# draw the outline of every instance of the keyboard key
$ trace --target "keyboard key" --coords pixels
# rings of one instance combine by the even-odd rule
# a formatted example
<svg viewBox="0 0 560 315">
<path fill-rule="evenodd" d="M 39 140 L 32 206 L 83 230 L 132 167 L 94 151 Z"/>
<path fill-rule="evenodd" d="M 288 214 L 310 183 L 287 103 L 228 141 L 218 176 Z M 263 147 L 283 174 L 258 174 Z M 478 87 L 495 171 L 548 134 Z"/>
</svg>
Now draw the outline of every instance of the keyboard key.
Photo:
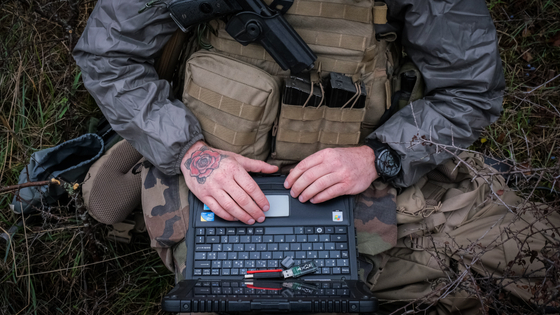
<svg viewBox="0 0 560 315">
<path fill-rule="evenodd" d="M 208 254 L 207 252 L 207 259 L 210 260 L 215 260 L 217 257 L 217 253 L 213 252 L 209 252 Z"/>
<path fill-rule="evenodd" d="M 207 252 L 205 251 L 210 251 L 212 250 L 212 246 L 210 245 L 196 245 L 195 247 L 195 251 L 202 251 Z"/>
<path fill-rule="evenodd" d="M 319 251 L 318 253 L 318 257 L 322 259 L 325 258 L 329 258 L 329 251 Z"/>
<path fill-rule="evenodd" d="M 341 267 L 341 273 L 344 274 L 349 274 L 350 272 L 350 268 L 348 267 Z"/>
<path fill-rule="evenodd" d="M 237 254 L 239 253 L 235 252 L 228 252 L 228 258 L 229 260 L 233 260 L 237 259 Z"/>
<path fill-rule="evenodd" d="M 335 243 L 325 243 L 325 249 L 328 250 L 333 250 L 337 249 L 335 247 Z"/>
<path fill-rule="evenodd" d="M 313 250 L 324 250 L 324 244 L 322 243 L 311 243 L 313 244 L 312 246 Z"/>
<path fill-rule="evenodd" d="M 255 228 L 255 229 L 254 233 L 257 234 L 264 234 L 264 228 Z"/>
<path fill-rule="evenodd" d="M 254 228 L 247 228 L 247 231 L 246 229 L 247 233 L 245 234 L 249 235 L 253 235 L 254 233 Z"/>
<path fill-rule="evenodd" d="M 260 252 L 251 252 L 250 255 L 250 259 L 256 260 L 260 259 Z"/>
<path fill-rule="evenodd" d="M 305 234 L 313 234 L 314 232 L 314 228 L 312 227 L 306 227 L 304 228 L 305 230 Z"/>
<path fill-rule="evenodd" d="M 318 267 L 325 267 L 324 259 L 315 259 L 314 261 Z"/>
<path fill-rule="evenodd" d="M 233 244 L 223 244 L 223 251 L 228 252 L 233 251 Z"/>
<path fill-rule="evenodd" d="M 245 262 L 244 266 L 247 268 L 255 268 L 256 264 L 255 266 L 255 261 L 253 260 L 245 260 Z"/>
<path fill-rule="evenodd" d="M 334 233 L 334 227 L 325 227 L 325 233 L 330 234 Z"/>
<path fill-rule="evenodd" d="M 262 241 L 262 236 L 260 235 L 255 235 L 251 236 L 251 242 L 254 243 L 261 243 Z"/>
<path fill-rule="evenodd" d="M 209 261 L 195 261 L 194 266 L 196 268 L 210 268 L 211 264 L 211 262 Z"/>
<path fill-rule="evenodd" d="M 240 239 L 240 237 L 236 235 L 230 235 L 228 238 L 228 242 L 231 243 L 239 243 Z"/>
<path fill-rule="evenodd" d="M 335 275 L 341 274 L 341 272 L 340 267 L 333 267 L 332 269 L 332 273 Z"/>
<path fill-rule="evenodd" d="M 261 255 L 261 259 L 266 259 L 264 260 L 272 259 L 272 253 L 270 252 L 262 252 Z"/>
<path fill-rule="evenodd" d="M 212 247 L 212 251 L 215 252 L 221 252 L 222 250 L 222 244 L 213 244 Z"/>
<path fill-rule="evenodd" d="M 296 240 L 297 242 L 301 242 L 302 243 L 307 242 L 307 235 L 303 234 L 305 235 L 296 235 Z"/>
<path fill-rule="evenodd" d="M 341 242 L 347 242 L 347 235 L 345 234 L 335 234 L 337 235 L 333 235 L 331 238 L 332 241 Z"/>
<path fill-rule="evenodd" d="M 205 235 L 205 228 L 197 228 L 196 231 L 196 235 L 199 236 Z"/>
<path fill-rule="evenodd" d="M 240 275 L 246 275 L 247 273 L 247 268 L 241 268 L 239 271 Z"/>
<path fill-rule="evenodd" d="M 303 243 L 302 245 L 302 249 L 303 251 L 307 251 L 312 250 L 312 243 Z"/>
<path fill-rule="evenodd" d="M 348 244 L 346 243 L 336 243 L 336 249 L 341 250 L 347 250 L 348 248 Z"/>
<path fill-rule="evenodd" d="M 242 252 L 238 253 L 238 259 L 240 259 L 244 260 L 249 259 L 249 253 L 247 252 Z"/>
<path fill-rule="evenodd" d="M 285 237 L 285 241 L 289 243 L 290 243 L 296 242 L 296 235 L 286 235 Z"/>
<path fill-rule="evenodd" d="M 326 234 L 322 234 L 324 235 L 319 235 L 319 241 L 322 242 L 329 242 L 330 240 L 330 235 Z"/>
<path fill-rule="evenodd" d="M 211 244 L 215 244 L 220 243 L 220 236 L 213 235 L 215 236 L 207 236 L 206 239 L 206 243 Z"/>
<path fill-rule="evenodd" d="M 295 251 L 300 251 L 301 249 L 301 243 L 291 243 L 290 246 L 290 250 Z"/>
<path fill-rule="evenodd" d="M 237 228 L 237 235 L 245 235 L 246 233 L 246 228 Z"/>
<path fill-rule="evenodd" d="M 331 273 L 330 270 L 331 269 L 327 267 L 323 267 L 322 269 L 321 267 L 321 274 L 323 275 L 327 275 Z"/>
<path fill-rule="evenodd" d="M 274 242 L 277 243 L 283 243 L 284 241 L 284 235 L 274 235 Z"/>
<path fill-rule="evenodd" d="M 267 244 L 264 244 L 260 243 L 262 244 L 257 244 L 257 248 L 256 246 L 257 251 L 266 251 L 267 249 Z"/>
<path fill-rule="evenodd" d="M 228 243 L 228 241 L 229 237 L 225 235 L 221 235 L 223 236 L 220 236 L 221 240 L 221 243 Z"/>
<path fill-rule="evenodd" d="M 267 247 L 267 250 L 270 251 L 278 251 L 278 244 L 276 243 L 269 243 Z"/>
<path fill-rule="evenodd" d="M 203 236 L 196 236 L 195 239 L 195 243 L 197 244 L 201 244 L 205 243 L 205 237 Z"/>
<path fill-rule="evenodd" d="M 316 251 L 307 251 L 306 254 L 307 258 L 310 259 L 314 259 L 318 258 L 318 252 Z"/>
<path fill-rule="evenodd" d="M 211 274 L 211 275 L 215 276 L 219 276 L 220 274 L 220 269 L 212 269 Z"/>
<path fill-rule="evenodd" d="M 203 276 L 207 276 L 211 275 L 211 270 L 209 269 L 203 269 Z"/>
<path fill-rule="evenodd" d="M 256 249 L 256 245 L 254 244 L 245 244 L 245 251 L 255 251 Z"/>
<path fill-rule="evenodd" d="M 295 227 L 294 231 L 296 235 L 297 234 L 304 234 L 304 228 L 302 227 Z"/>
<path fill-rule="evenodd" d="M 289 256 L 293 258 L 295 258 L 295 252 L 293 251 L 284 251 L 284 255 L 282 256 L 286 257 Z"/>
<path fill-rule="evenodd" d="M 347 259 L 337 259 L 337 266 L 340 267 L 348 267 L 349 265 L 349 260 Z"/>
<path fill-rule="evenodd" d="M 340 234 L 346 234 L 347 232 L 347 228 L 344 226 L 339 226 L 335 227 L 335 233 Z"/>
<path fill-rule="evenodd" d="M 265 260 L 257 260 L 256 263 L 256 267 L 259 268 L 266 268 L 267 264 L 267 261 Z"/>
<path fill-rule="evenodd" d="M 295 253 L 296 255 L 296 257 L 294 258 L 301 259 L 306 259 L 306 252 L 300 251 L 299 251 Z"/>
<path fill-rule="evenodd" d="M 272 258 L 275 259 L 283 259 L 284 257 L 283 252 L 281 251 L 274 251 L 272 254 Z"/>
<path fill-rule="evenodd" d="M 288 251 L 289 249 L 289 247 L 290 245 L 286 243 L 282 243 L 280 244 L 279 245 L 279 250 L 282 251 Z"/>
<path fill-rule="evenodd" d="M 206 260 L 206 253 L 204 252 L 196 252 L 195 255 L 195 260 Z"/>
<path fill-rule="evenodd" d="M 216 235 L 225 235 L 226 233 L 226 229 L 224 228 L 217 228 L 216 231 Z"/>
<path fill-rule="evenodd" d="M 227 228 L 226 230 L 226 234 L 229 235 L 235 235 L 236 233 L 236 229 L 234 228 Z"/>
<path fill-rule="evenodd" d="M 349 252 L 347 251 L 342 251 L 341 254 L 341 258 L 349 258 Z"/>
<path fill-rule="evenodd" d="M 221 287 L 212 287 L 212 294 L 216 295 L 221 294 L 222 294 L 222 292 Z"/>
<path fill-rule="evenodd" d="M 307 235 L 307 241 L 310 242 L 319 242 L 319 236 L 316 234 L 312 234 L 314 235 Z"/>
<path fill-rule="evenodd" d="M 199 276 L 202 275 L 202 269 L 194 269 L 193 275 L 195 276 Z"/>
<path fill-rule="evenodd" d="M 243 260 L 234 260 L 233 263 L 233 267 L 236 268 L 242 268 L 244 264 L 243 265 Z"/>
<path fill-rule="evenodd" d="M 230 287 L 222 287 L 222 294 L 227 295 L 233 294 L 232 293 L 233 289 Z M 228 274 L 226 275 L 230 275 L 230 271 L 228 269 Z M 225 275 L 227 274 L 222 274 Z"/>
<path fill-rule="evenodd" d="M 290 234 L 294 234 L 294 230 L 293 227 L 266 227 L 265 229 L 265 233 L 263 233 L 267 235 Z"/>
<path fill-rule="evenodd" d="M 243 245 L 245 244 L 234 244 L 234 249 L 232 250 L 239 252 L 244 251 L 245 246 Z"/>
<path fill-rule="evenodd" d="M 226 260 L 227 258 L 227 253 L 225 252 L 219 252 L 217 258 L 217 259 L 222 260 Z"/>
<path fill-rule="evenodd" d="M 324 233 L 325 231 L 324 227 L 315 227 L 315 233 L 320 234 Z"/>
<path fill-rule="evenodd" d="M 212 267 L 213 269 L 217 269 L 222 268 L 222 262 L 218 260 L 214 260 L 216 261 L 212 261 Z"/>
<path fill-rule="evenodd" d="M 232 267 L 232 260 L 225 260 L 223 261 L 222 262 L 222 268 L 228 268 L 228 269 Z"/>
<path fill-rule="evenodd" d="M 240 236 L 240 242 L 243 243 L 250 243 L 251 241 L 251 236 L 247 235 L 242 235 L 244 236 Z"/>
<path fill-rule="evenodd" d="M 341 252 L 339 251 L 330 251 L 329 254 L 329 258 L 331 258 L 340 259 L 341 257 Z"/>
<path fill-rule="evenodd" d="M 230 274 L 233 275 L 239 275 L 239 269 L 231 269 Z"/>
<path fill-rule="evenodd" d="M 336 265 L 336 260 L 334 259 L 325 259 L 325 266 L 328 267 L 335 267 Z"/>
<path fill-rule="evenodd" d="M 263 238 L 263 242 L 266 243 L 272 243 L 273 241 L 273 235 L 264 235 Z"/>
<path fill-rule="evenodd" d="M 207 228 L 206 231 L 206 235 L 212 236 L 217 234 L 216 233 L 215 228 Z"/>
<path fill-rule="evenodd" d="M 272 268 L 278 268 L 278 261 L 276 260 L 268 260 L 267 265 L 267 267 Z"/>
</svg>

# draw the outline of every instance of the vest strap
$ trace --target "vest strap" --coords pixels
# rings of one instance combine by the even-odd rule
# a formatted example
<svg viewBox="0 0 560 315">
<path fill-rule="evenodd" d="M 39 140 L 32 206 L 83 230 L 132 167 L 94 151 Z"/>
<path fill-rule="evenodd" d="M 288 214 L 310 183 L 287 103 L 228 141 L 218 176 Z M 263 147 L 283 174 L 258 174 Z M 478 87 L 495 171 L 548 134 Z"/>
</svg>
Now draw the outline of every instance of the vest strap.
<svg viewBox="0 0 560 315">
<path fill-rule="evenodd" d="M 198 112 L 196 116 L 201 125 L 203 132 L 207 132 L 212 135 L 224 141 L 233 145 L 241 146 L 246 145 L 250 145 L 254 143 L 257 132 L 256 131 L 246 132 L 241 132 L 230 129 L 217 123 L 213 121 L 207 117 L 199 113 Z"/>
</svg>

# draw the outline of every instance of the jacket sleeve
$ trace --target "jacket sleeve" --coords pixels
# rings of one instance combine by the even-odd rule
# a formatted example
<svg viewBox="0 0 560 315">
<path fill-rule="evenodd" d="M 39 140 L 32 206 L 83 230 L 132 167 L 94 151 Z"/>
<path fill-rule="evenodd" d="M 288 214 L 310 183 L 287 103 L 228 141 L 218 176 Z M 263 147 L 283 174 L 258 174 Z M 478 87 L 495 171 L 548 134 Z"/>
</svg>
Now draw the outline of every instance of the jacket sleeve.
<svg viewBox="0 0 560 315">
<path fill-rule="evenodd" d="M 187 150 L 194 142 L 203 139 L 199 123 L 192 113 L 179 100 L 173 99 L 171 86 L 167 81 L 158 79 L 154 66 L 154 58 L 177 28 L 164 5 L 150 8 L 141 13 L 137 12 L 149 1 L 145 0 L 99 0 L 89 19 L 84 31 L 72 54 L 82 71 L 84 84 L 116 132 L 131 143 L 143 156 L 167 175 L 180 174 L 180 163 Z"/>
<path fill-rule="evenodd" d="M 419 0 L 386 0 L 389 10 L 389 21 L 396 22 L 402 26 L 402 43 L 405 51 L 419 69 L 425 81 L 425 97 L 410 104 L 402 109 L 368 137 L 388 144 L 401 156 L 402 170 L 394 182 L 396 186 L 407 187 L 415 183 L 421 177 L 453 155 L 436 144 L 442 145 L 452 152 L 457 148 L 466 148 L 478 138 L 485 127 L 497 120 L 501 113 L 503 92 L 505 85 L 502 67 L 498 49 L 496 31 L 484 0 L 459 0 L 441 1 Z"/>
</svg>

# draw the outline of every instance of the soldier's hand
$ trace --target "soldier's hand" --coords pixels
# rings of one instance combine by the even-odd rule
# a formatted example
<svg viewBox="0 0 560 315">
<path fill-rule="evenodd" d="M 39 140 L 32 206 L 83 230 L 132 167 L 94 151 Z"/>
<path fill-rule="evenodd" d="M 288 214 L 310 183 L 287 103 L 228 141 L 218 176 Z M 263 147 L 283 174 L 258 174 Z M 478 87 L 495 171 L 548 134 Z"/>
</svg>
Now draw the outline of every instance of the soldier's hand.
<svg viewBox="0 0 560 315">
<path fill-rule="evenodd" d="M 287 189 L 291 189 L 291 197 L 298 198 L 301 202 L 305 202 L 309 200 L 313 203 L 320 203 L 342 195 L 352 195 L 360 193 L 367 189 L 374 180 L 378 177 L 374 163 L 375 158 L 373 150 L 367 146 L 360 146 L 360 147 L 325 149 L 317 152 L 298 163 L 295 168 L 291 170 L 285 181 L 284 185 Z"/>
<path fill-rule="evenodd" d="M 199 141 L 190 148 L 182 161 L 181 169 L 188 187 L 193 193 L 217 215 L 226 220 L 239 220 L 247 224 L 253 224 L 257 222 L 263 222 L 265 218 L 264 212 L 270 209 L 269 203 L 265 196 L 248 172 L 272 173 L 278 171 L 277 167 L 264 162 L 247 158 L 231 152 L 210 148 L 204 142 Z"/>
</svg>

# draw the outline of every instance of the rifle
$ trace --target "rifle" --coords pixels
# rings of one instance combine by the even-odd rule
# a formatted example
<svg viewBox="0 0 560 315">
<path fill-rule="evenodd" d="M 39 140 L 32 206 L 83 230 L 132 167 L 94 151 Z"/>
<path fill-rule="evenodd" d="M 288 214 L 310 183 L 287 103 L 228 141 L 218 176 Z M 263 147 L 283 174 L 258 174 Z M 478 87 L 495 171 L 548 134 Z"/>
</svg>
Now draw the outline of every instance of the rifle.
<svg viewBox="0 0 560 315">
<path fill-rule="evenodd" d="M 191 26 L 228 15 L 235 14 L 228 19 L 226 30 L 235 40 L 245 46 L 253 42 L 259 42 L 280 66 L 284 70 L 290 69 L 292 73 L 297 73 L 314 68 L 313 64 L 317 57 L 298 34 L 289 24 L 282 15 L 292 6 L 294 0 L 274 0 L 270 7 L 266 5 L 260 0 L 174 0 L 168 6 L 172 18 L 183 32 L 187 32 Z"/>
</svg>

